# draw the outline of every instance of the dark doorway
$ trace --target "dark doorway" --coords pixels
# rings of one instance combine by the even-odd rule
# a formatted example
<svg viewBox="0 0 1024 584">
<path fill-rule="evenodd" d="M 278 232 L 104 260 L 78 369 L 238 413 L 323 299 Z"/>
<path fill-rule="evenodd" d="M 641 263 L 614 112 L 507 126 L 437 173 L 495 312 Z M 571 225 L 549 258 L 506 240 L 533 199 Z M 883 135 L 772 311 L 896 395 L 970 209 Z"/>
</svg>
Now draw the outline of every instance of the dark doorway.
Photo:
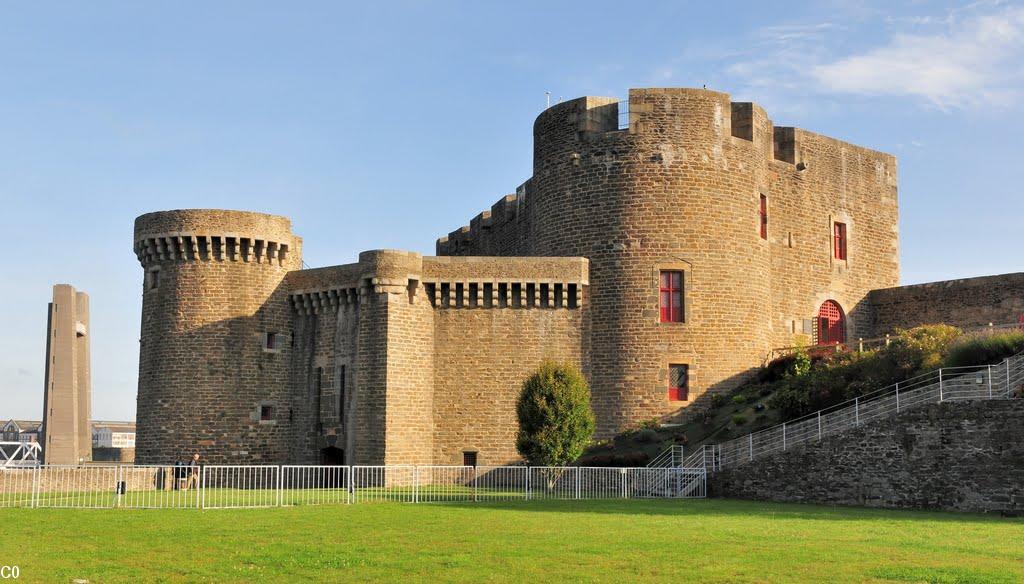
<svg viewBox="0 0 1024 584">
<path fill-rule="evenodd" d="M 336 447 L 326 447 L 321 450 L 321 464 L 328 466 L 343 466 L 345 463 L 345 455 L 344 450 Z"/>
</svg>

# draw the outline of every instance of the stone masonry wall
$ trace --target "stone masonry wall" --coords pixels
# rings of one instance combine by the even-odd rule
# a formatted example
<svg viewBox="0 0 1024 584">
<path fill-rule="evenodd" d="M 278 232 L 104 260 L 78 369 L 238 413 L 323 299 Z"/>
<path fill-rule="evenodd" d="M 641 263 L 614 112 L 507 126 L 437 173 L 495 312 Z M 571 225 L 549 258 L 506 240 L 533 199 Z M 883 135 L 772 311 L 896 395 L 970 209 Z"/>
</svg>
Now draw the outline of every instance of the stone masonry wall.
<svg viewBox="0 0 1024 584">
<path fill-rule="evenodd" d="M 142 464 L 166 464 L 197 451 L 210 463 L 278 463 L 287 461 L 290 430 L 288 422 L 290 346 L 287 341 L 291 320 L 283 278 L 301 265 L 301 239 L 291 234 L 287 218 L 248 212 L 212 210 L 175 210 L 141 215 L 135 223 L 135 251 L 144 269 L 137 424 L 136 461 Z M 264 350 L 264 335 L 268 332 L 280 333 L 278 349 Z M 272 406 L 271 419 L 261 420 L 261 405 Z"/>
<path fill-rule="evenodd" d="M 909 328 L 923 324 L 943 323 L 961 327 L 975 327 L 996 324 L 1017 323 L 1024 315 L 1024 272 L 1004 275 L 970 278 L 875 290 L 870 293 L 869 300 L 873 314 L 873 336 L 881 336 L 898 328 Z"/>
<path fill-rule="evenodd" d="M 726 93 L 692 89 L 632 89 L 629 96 L 629 129 L 618 128 L 619 105 L 614 98 L 584 97 L 546 109 L 535 121 L 534 174 L 513 196 L 507 197 L 463 228 L 437 241 L 439 255 L 480 255 L 581 256 L 590 259 L 589 348 L 582 365 L 592 385 L 600 435 L 607 435 L 646 419 L 682 415 L 707 392 L 727 392 L 744 381 L 754 367 L 761 365 L 771 348 L 795 344 L 825 299 L 837 300 L 849 317 L 849 336 L 862 335 L 865 328 L 864 300 L 869 290 L 898 282 L 896 164 L 892 156 L 794 128 L 776 128 L 756 104 L 732 102 Z M 658 271 L 684 271 L 685 323 L 658 322 Z M 689 365 L 690 400 L 670 402 L 667 391 L 668 364 Z M 836 220 L 848 224 L 848 260 L 833 260 L 831 227 Z M 759 236 L 760 195 L 768 197 L 768 239 Z"/>
<path fill-rule="evenodd" d="M 868 424 L 855 430 L 710 475 L 709 486 L 712 496 L 773 501 L 985 512 L 1024 513 L 1024 445 L 1020 431 L 1024 426 L 1024 399 L 969 402 L 947 402 L 905 412 L 896 417 Z"/>
<path fill-rule="evenodd" d="M 515 409 L 522 384 L 546 358 L 581 366 L 582 336 L 582 315 L 580 310 L 500 308 L 481 310 L 439 309 L 435 317 L 436 345 L 434 415 L 434 464 L 462 465 L 464 451 L 477 451 L 480 465 L 504 465 L 520 460 L 515 447 L 515 438 L 518 427 Z"/>
<path fill-rule="evenodd" d="M 506 464 L 518 459 L 514 444 L 517 425 L 514 408 L 521 384 L 546 357 L 579 365 L 586 350 L 584 329 L 588 262 L 581 258 L 436 258 L 392 250 L 363 252 L 356 264 L 292 272 L 287 278 L 294 323 L 291 375 L 293 442 L 292 457 L 299 462 L 316 462 L 317 452 L 326 446 L 342 447 L 350 464 L 461 464 L 464 450 L 477 451 L 479 464 Z M 337 390 L 339 365 L 346 368 L 345 419 L 336 420 Z"/>
</svg>

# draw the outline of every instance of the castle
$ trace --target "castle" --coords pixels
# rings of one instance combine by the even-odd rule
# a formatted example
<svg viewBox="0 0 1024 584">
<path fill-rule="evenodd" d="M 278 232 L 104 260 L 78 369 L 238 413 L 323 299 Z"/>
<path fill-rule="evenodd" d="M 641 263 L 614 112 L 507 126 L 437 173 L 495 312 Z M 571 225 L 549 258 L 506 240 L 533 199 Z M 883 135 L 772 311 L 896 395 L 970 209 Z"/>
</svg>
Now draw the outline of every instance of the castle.
<svg viewBox="0 0 1024 584">
<path fill-rule="evenodd" d="M 515 462 L 515 405 L 521 383 L 546 358 L 579 364 L 590 382 L 599 436 L 606 437 L 650 418 L 666 420 L 700 410 L 710 394 L 729 391 L 745 380 L 773 349 L 805 341 L 828 345 L 879 335 L 898 328 L 939 320 L 965 326 L 1016 320 L 1024 311 L 1024 273 L 899 288 L 897 183 L 895 157 L 796 128 L 774 126 L 762 108 L 710 90 L 630 89 L 628 104 L 612 98 L 584 97 L 549 107 L 534 122 L 534 176 L 468 224 L 437 241 L 437 257 L 389 249 L 363 252 L 357 263 L 302 270 L 302 243 L 285 217 L 238 211 L 180 210 L 143 214 L 135 223 L 134 250 L 144 269 L 136 462 L 165 463 L 198 449 L 211 463 L 504 464 Z"/>
</svg>

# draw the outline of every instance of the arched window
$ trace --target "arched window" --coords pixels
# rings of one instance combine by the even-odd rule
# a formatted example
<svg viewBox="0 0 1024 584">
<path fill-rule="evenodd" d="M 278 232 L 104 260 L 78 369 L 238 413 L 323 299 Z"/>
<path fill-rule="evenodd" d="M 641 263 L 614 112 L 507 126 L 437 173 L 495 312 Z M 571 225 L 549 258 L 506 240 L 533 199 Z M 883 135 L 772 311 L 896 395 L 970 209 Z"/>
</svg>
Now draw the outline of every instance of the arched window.
<svg viewBox="0 0 1024 584">
<path fill-rule="evenodd" d="M 817 345 L 830 345 L 846 343 L 846 335 L 845 316 L 839 304 L 832 300 L 828 300 L 823 303 L 819 309 L 817 317 Z"/>
</svg>

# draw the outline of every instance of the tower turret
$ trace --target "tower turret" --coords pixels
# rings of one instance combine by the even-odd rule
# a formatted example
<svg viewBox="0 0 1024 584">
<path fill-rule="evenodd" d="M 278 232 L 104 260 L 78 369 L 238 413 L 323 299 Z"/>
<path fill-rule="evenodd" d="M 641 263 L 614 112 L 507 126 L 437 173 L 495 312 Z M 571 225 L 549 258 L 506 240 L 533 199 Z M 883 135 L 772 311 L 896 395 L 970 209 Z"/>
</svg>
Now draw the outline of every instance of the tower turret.
<svg viewBox="0 0 1024 584">
<path fill-rule="evenodd" d="M 199 451 L 210 462 L 277 462 L 287 455 L 289 424 L 288 367 L 291 324 L 287 293 L 282 284 L 286 273 L 301 267 L 301 239 L 291 233 L 290 221 L 284 217 L 249 212 L 195 209 L 152 212 L 135 219 L 134 250 L 144 270 L 138 397 L 136 459 L 138 463 L 164 463 Z"/>
</svg>

